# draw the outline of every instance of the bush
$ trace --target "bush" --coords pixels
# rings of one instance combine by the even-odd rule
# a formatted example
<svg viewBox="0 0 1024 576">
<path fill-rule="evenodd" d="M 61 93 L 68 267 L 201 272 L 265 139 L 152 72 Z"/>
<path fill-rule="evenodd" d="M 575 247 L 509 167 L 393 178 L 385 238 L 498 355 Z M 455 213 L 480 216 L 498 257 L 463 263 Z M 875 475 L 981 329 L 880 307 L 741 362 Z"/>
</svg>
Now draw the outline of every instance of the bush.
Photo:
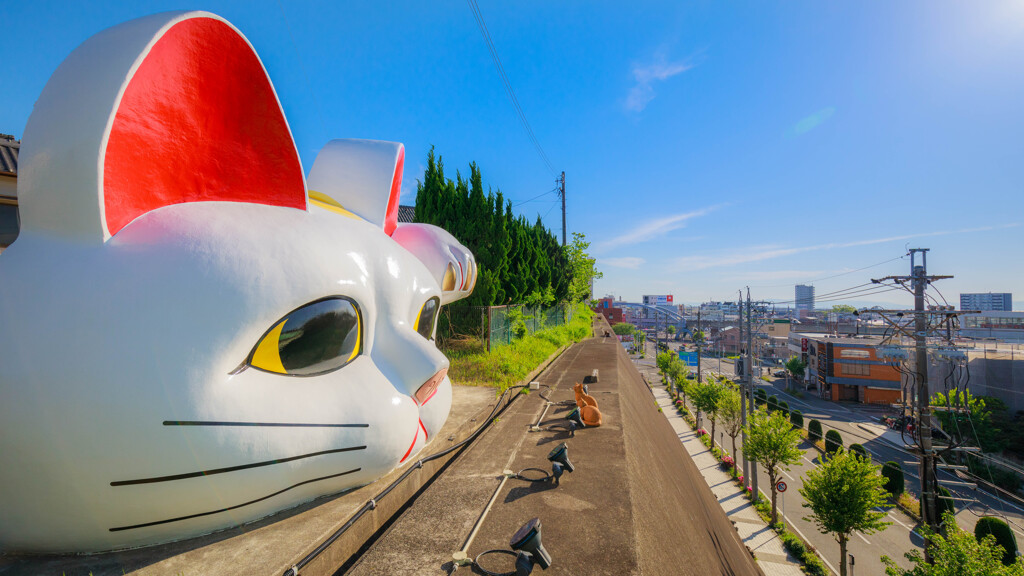
<svg viewBox="0 0 1024 576">
<path fill-rule="evenodd" d="M 803 420 L 802 413 L 798 410 L 793 410 L 790 414 L 790 422 L 794 427 L 802 429 L 803 427 Z"/>
<path fill-rule="evenodd" d="M 883 466 L 881 470 L 881 475 L 886 478 L 886 483 L 882 486 L 889 494 L 892 499 L 897 499 L 905 491 L 905 481 L 904 474 L 900 465 L 894 461 L 888 461 Z"/>
<path fill-rule="evenodd" d="M 842 447 L 842 439 L 840 433 L 835 430 L 829 430 L 825 435 L 825 451 L 827 455 L 831 455 L 837 451 L 838 449 Z"/>
<path fill-rule="evenodd" d="M 769 412 L 775 412 L 779 407 L 778 398 L 774 395 L 767 398 L 767 407 Z"/>
<path fill-rule="evenodd" d="M 866 450 L 860 443 L 854 443 L 849 446 L 849 451 L 861 457 L 861 458 L 870 460 L 870 456 Z"/>
<path fill-rule="evenodd" d="M 1009 565 L 1013 563 L 1016 557 L 1017 551 L 1017 544 L 1014 536 L 1007 522 L 997 517 L 986 516 L 979 519 L 975 527 L 974 534 L 976 539 L 980 541 L 987 535 L 991 534 L 995 537 L 996 543 L 1003 547 L 1004 551 L 1003 562 L 1004 565 Z"/>
<path fill-rule="evenodd" d="M 938 515 L 940 518 L 944 516 L 946 512 L 948 512 L 955 515 L 955 505 L 950 492 L 947 488 L 939 486 L 939 495 L 936 502 L 936 507 Z"/>
<path fill-rule="evenodd" d="M 764 390 L 760 388 L 754 391 L 755 407 L 759 403 L 764 403 L 767 399 L 767 395 Z"/>
<path fill-rule="evenodd" d="M 816 419 L 812 419 L 809 423 L 807 428 L 808 432 L 808 436 L 812 441 L 816 441 L 822 439 L 822 426 L 820 422 Z"/>
<path fill-rule="evenodd" d="M 778 403 L 779 410 L 780 409 L 783 413 L 783 414 L 788 416 L 789 412 L 789 403 L 783 400 Z"/>
</svg>

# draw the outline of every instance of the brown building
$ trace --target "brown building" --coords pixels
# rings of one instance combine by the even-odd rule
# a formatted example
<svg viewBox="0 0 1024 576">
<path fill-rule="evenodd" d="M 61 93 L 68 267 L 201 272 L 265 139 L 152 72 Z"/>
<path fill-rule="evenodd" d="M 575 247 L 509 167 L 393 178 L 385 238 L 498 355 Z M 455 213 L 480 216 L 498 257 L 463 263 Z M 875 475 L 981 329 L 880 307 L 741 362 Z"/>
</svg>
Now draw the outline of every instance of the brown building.
<svg viewBox="0 0 1024 576">
<path fill-rule="evenodd" d="M 615 300 L 611 297 L 606 297 L 598 300 L 594 311 L 605 316 L 609 324 L 621 323 L 625 321 L 623 317 L 623 308 L 614 306 Z"/>
<path fill-rule="evenodd" d="M 820 397 L 836 401 L 850 401 L 873 404 L 891 404 L 902 401 L 901 373 L 890 363 L 876 357 L 876 348 L 881 342 L 881 338 L 876 336 L 838 337 L 822 334 L 808 334 L 792 333 L 789 338 L 789 349 L 798 354 L 807 364 L 805 382 L 816 384 Z"/>
</svg>

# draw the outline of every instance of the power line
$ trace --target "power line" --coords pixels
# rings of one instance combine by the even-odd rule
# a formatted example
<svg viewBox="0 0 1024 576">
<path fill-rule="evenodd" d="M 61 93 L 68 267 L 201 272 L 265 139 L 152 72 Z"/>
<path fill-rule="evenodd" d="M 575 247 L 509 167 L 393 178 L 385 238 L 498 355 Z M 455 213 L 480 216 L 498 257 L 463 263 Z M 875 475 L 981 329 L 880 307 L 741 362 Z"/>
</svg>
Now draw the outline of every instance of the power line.
<svg viewBox="0 0 1024 576">
<path fill-rule="evenodd" d="M 850 274 L 862 271 L 889 263 L 900 259 L 904 259 L 908 256 L 905 254 L 891 259 L 867 266 L 853 270 L 815 279 L 805 280 L 803 282 L 811 283 L 831 279 Z M 753 288 L 772 288 L 789 286 L 793 285 L 789 283 L 784 284 L 750 286 Z"/>
<path fill-rule="evenodd" d="M 488 48 L 497 71 L 505 87 L 514 108 L 528 136 L 551 175 L 557 176 L 556 171 L 535 135 L 519 103 L 513 88 L 506 74 L 483 17 L 476 0 L 467 0 L 481 33 Z"/>
<path fill-rule="evenodd" d="M 524 204 L 532 202 L 549 194 L 557 192 L 558 188 L 550 190 L 532 198 L 528 200 L 514 204 L 513 203 L 513 208 L 520 206 Z"/>
</svg>

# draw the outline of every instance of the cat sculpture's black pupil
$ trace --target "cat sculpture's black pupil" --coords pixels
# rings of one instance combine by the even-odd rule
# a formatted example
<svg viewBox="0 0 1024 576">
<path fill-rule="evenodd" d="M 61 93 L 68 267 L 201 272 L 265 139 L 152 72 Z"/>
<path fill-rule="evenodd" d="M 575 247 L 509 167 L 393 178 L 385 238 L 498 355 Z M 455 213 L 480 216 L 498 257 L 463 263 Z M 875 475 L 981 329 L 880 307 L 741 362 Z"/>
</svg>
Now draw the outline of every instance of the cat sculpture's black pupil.
<svg viewBox="0 0 1024 576">
<path fill-rule="evenodd" d="M 348 361 L 358 341 L 358 312 L 350 301 L 338 298 L 320 301 L 293 312 L 286 321 L 279 339 L 279 353 L 282 364 L 289 374 L 300 375 L 314 375 L 337 369 Z"/>
</svg>

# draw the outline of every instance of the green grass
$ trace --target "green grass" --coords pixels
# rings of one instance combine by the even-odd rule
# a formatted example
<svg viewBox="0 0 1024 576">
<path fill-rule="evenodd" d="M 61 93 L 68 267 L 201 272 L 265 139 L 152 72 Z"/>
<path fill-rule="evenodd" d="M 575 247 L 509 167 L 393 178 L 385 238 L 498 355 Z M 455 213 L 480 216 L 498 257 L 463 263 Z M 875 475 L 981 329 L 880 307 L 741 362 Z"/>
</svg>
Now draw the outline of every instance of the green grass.
<svg viewBox="0 0 1024 576">
<path fill-rule="evenodd" d="M 501 392 L 519 382 L 562 346 L 585 339 L 592 334 L 592 312 L 581 304 L 576 307 L 574 320 L 565 325 L 543 330 L 515 341 L 508 345 L 494 348 L 489 353 L 480 346 L 443 351 L 450 359 L 449 377 L 454 384 L 495 387 Z"/>
</svg>

